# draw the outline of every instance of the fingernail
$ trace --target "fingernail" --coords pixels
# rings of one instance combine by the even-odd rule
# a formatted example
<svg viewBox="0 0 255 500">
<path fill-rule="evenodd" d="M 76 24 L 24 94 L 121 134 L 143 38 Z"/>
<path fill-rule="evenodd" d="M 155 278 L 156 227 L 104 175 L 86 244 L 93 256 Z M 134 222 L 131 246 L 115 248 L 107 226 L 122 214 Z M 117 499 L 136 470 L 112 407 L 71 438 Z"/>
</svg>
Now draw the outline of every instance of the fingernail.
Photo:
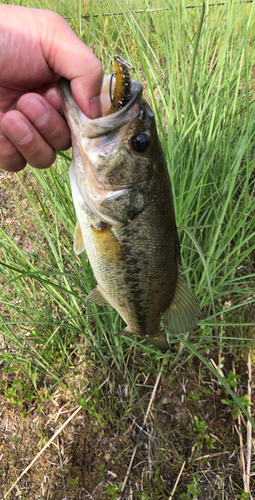
<svg viewBox="0 0 255 500">
<path fill-rule="evenodd" d="M 48 111 L 42 102 L 36 97 L 31 96 L 26 99 L 22 101 L 22 102 L 19 106 L 19 110 L 23 112 L 33 124 L 37 127 L 42 126 L 47 120 L 49 116 L 49 112 Z"/>
<path fill-rule="evenodd" d="M 28 125 L 22 118 L 18 117 L 14 117 L 10 116 L 5 118 L 1 125 L 3 131 L 10 140 L 15 143 L 22 145 L 27 143 L 32 137 L 32 133 Z"/>
<path fill-rule="evenodd" d="M 91 119 L 95 119 L 101 117 L 102 115 L 102 110 L 100 96 L 96 96 L 98 97 L 95 97 L 90 100 L 89 111 L 90 117 Z"/>
</svg>

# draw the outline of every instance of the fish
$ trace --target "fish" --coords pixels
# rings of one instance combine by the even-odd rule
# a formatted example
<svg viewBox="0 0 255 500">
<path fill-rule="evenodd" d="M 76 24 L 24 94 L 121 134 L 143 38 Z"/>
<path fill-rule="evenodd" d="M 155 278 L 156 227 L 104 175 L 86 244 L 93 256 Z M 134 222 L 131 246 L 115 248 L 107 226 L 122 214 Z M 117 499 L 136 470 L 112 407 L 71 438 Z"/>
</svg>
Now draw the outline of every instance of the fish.
<svg viewBox="0 0 255 500">
<path fill-rule="evenodd" d="M 78 255 L 85 250 L 93 270 L 97 285 L 86 298 L 87 302 L 114 308 L 127 325 L 118 335 L 134 335 L 145 339 L 162 351 L 169 350 L 168 336 L 188 333 L 196 327 L 200 314 L 198 301 L 180 274 L 179 268 L 181 263 L 180 245 L 176 224 L 172 190 L 163 149 L 159 141 L 154 114 L 144 97 L 142 84 L 129 76 L 130 64 L 116 55 L 115 60 L 116 75 L 105 75 L 101 93 L 102 117 L 92 120 L 83 114 L 73 99 L 68 81 L 62 78 L 58 81 L 58 89 L 65 115 L 71 131 L 72 138 L 73 158 L 69 170 L 72 194 L 77 220 L 74 236 L 74 252 Z"/>
</svg>

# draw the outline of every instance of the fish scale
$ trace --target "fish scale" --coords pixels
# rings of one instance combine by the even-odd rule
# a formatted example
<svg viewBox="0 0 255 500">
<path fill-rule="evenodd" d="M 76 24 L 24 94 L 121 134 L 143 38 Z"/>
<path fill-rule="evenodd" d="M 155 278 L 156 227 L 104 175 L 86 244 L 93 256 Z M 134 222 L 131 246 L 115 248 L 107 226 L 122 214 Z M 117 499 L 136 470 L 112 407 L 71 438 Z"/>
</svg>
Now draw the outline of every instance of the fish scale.
<svg viewBox="0 0 255 500">
<path fill-rule="evenodd" d="M 107 92 L 109 107 L 111 106 L 109 95 L 110 77 L 106 77 L 102 88 L 102 101 L 106 103 L 104 117 L 94 120 L 88 119 L 76 105 L 71 95 L 69 82 L 61 78 L 58 86 L 66 117 L 72 132 L 73 160 L 70 169 L 70 176 L 73 200 L 77 217 L 77 223 L 74 238 L 74 249 L 78 254 L 86 249 L 98 286 L 89 295 L 86 300 L 100 305 L 109 305 L 119 313 L 127 325 L 121 334 L 134 334 L 145 338 L 162 351 L 169 349 L 166 332 L 160 329 L 161 318 L 167 331 L 175 335 L 191 331 L 197 324 L 200 312 L 197 299 L 179 274 L 180 247 L 176 225 L 171 185 L 162 148 L 160 144 L 152 111 L 142 96 L 142 85 L 132 79 L 130 97 L 124 107 L 108 115 L 107 110 Z"/>
</svg>

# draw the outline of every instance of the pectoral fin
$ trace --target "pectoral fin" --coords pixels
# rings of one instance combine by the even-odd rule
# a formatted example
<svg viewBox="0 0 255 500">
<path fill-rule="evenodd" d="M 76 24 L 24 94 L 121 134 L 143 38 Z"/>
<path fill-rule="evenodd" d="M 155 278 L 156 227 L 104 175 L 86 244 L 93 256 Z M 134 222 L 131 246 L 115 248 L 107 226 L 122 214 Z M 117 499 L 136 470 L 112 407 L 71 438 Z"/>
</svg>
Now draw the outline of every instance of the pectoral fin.
<svg viewBox="0 0 255 500">
<path fill-rule="evenodd" d="M 101 222 L 98 228 L 92 227 L 92 233 L 95 245 L 103 258 L 105 259 L 105 262 L 114 260 L 117 261 L 123 260 L 125 257 L 119 242 L 116 237 L 111 230 L 107 223 Z"/>
<path fill-rule="evenodd" d="M 74 239 L 73 248 L 74 252 L 78 255 L 84 251 L 85 249 L 85 247 L 81 229 L 79 221 L 77 220 L 75 229 L 74 234 Z"/>
<path fill-rule="evenodd" d="M 178 334 L 185 333 L 189 332 L 195 328 L 198 322 L 200 315 L 199 305 L 197 300 L 194 294 L 189 288 L 184 280 L 179 275 L 178 278 L 174 297 L 169 307 L 163 313 L 163 319 L 167 324 L 167 328 L 171 334 Z"/>
<path fill-rule="evenodd" d="M 96 304 L 100 306 L 107 306 L 111 307 L 111 306 L 103 296 L 98 286 L 97 287 L 93 289 L 89 295 L 87 296 L 85 300 L 88 302 L 90 302 Z"/>
</svg>

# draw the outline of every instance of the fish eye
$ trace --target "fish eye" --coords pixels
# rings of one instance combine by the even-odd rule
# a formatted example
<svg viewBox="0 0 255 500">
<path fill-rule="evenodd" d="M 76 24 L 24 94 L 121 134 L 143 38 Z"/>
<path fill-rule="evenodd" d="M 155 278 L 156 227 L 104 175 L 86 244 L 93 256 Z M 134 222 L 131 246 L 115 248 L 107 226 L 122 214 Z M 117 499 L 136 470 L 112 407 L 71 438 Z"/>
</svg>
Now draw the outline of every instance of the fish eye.
<svg viewBox="0 0 255 500">
<path fill-rule="evenodd" d="M 139 153 L 143 153 L 147 150 L 150 145 L 150 136 L 146 133 L 139 133 L 132 138 L 132 146 L 135 151 Z"/>
</svg>

